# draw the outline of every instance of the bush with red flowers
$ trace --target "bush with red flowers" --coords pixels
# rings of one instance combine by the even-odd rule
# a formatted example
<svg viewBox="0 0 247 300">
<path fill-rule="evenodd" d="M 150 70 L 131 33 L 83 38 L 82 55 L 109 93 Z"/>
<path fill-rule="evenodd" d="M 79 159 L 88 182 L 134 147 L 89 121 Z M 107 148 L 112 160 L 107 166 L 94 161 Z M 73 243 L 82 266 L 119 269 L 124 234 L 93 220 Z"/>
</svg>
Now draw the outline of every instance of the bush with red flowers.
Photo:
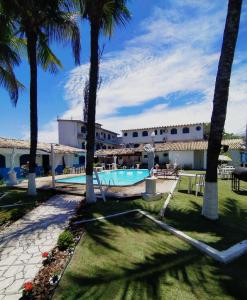
<svg viewBox="0 0 247 300">
<path fill-rule="evenodd" d="M 25 282 L 23 285 L 22 298 L 20 299 L 24 300 L 33 299 L 33 283 L 31 282 Z"/>
<path fill-rule="evenodd" d="M 43 258 L 47 258 L 49 256 L 49 252 L 43 252 L 42 255 Z"/>
<path fill-rule="evenodd" d="M 42 258 L 44 258 L 45 259 L 43 263 L 44 264 L 48 264 L 52 262 L 53 261 L 53 257 L 52 253 L 47 252 L 43 252 L 42 254 Z"/>
</svg>

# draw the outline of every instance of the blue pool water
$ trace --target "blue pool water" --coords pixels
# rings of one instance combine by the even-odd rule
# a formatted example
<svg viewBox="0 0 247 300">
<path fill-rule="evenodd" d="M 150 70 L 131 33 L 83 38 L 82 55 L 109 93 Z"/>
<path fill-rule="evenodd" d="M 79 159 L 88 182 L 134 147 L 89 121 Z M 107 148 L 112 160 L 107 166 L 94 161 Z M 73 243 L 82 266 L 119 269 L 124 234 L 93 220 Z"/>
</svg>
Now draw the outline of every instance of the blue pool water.
<svg viewBox="0 0 247 300">
<path fill-rule="evenodd" d="M 124 170 L 115 170 L 103 171 L 99 173 L 98 172 L 99 178 L 100 180 L 103 185 L 118 186 L 129 186 L 137 183 L 138 182 L 142 181 L 147 177 L 149 176 L 149 170 L 145 169 L 126 169 Z M 67 178 L 56 180 L 56 182 L 61 183 L 70 183 L 85 184 L 86 182 L 86 177 L 87 176 L 84 175 L 80 176 L 76 176 L 71 178 Z M 94 181 L 95 185 L 97 182 L 95 179 Z"/>
</svg>

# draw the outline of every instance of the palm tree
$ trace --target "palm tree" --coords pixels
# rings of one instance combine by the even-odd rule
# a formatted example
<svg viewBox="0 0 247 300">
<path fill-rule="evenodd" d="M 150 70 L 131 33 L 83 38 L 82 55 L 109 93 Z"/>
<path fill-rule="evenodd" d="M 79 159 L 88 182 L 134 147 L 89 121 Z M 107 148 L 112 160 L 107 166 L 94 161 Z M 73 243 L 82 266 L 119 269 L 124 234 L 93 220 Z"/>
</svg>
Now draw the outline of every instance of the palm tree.
<svg viewBox="0 0 247 300">
<path fill-rule="evenodd" d="M 1 33 L 0 34 L 0 85 L 4 86 L 9 93 L 12 102 L 15 106 L 17 104 L 19 92 L 19 89 L 24 86 L 17 80 L 13 69 L 20 64 L 20 58 L 18 52 L 19 45 L 18 40 L 14 37 L 13 32 L 13 25 L 7 15 L 6 16 L 3 12 L 0 5 L 0 29 Z"/>
<path fill-rule="evenodd" d="M 89 82 L 88 113 L 87 111 L 87 145 L 86 152 L 87 150 L 86 165 L 86 202 L 95 202 L 96 200 L 93 185 L 93 169 L 95 146 L 95 123 L 96 105 L 97 91 L 99 80 L 99 38 L 101 31 L 107 36 L 111 37 L 115 25 L 123 24 L 130 19 L 130 13 L 126 6 L 126 0 L 79 0 L 81 5 L 82 17 L 89 20 L 90 26 L 90 44 L 91 48 L 90 59 Z"/>
<path fill-rule="evenodd" d="M 231 73 L 235 50 L 238 35 L 241 12 L 242 4 L 242 0 L 229 0 L 228 9 L 224 32 L 223 41 L 216 80 L 213 104 L 213 108 L 209 138 L 208 142 L 207 161 L 206 181 L 202 212 L 202 215 L 210 219 L 218 219 L 218 202 L 217 179 L 217 165 L 221 147 L 221 143 L 226 116 L 228 97 Z"/>
<path fill-rule="evenodd" d="M 19 34 L 26 37 L 27 43 L 27 52 L 30 69 L 30 147 L 28 194 L 32 195 L 36 194 L 35 174 L 38 128 L 37 95 L 37 71 L 38 63 L 45 70 L 56 72 L 58 68 L 62 66 L 61 63 L 49 47 L 50 42 L 64 42 L 71 41 L 75 62 L 79 64 L 80 42 L 80 35 L 78 27 L 72 11 L 74 7 L 72 1 L 66 0 L 41 0 L 37 1 L 33 0 L 0 0 L 4 9 L 6 14 L 10 15 L 14 21 Z"/>
</svg>

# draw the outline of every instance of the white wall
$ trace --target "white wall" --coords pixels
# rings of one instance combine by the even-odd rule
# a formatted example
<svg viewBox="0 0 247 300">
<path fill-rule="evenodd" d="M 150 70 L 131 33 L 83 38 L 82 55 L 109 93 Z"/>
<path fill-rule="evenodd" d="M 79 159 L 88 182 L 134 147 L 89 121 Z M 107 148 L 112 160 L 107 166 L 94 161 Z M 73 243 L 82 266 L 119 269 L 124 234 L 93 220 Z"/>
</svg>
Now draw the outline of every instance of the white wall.
<svg viewBox="0 0 247 300">
<path fill-rule="evenodd" d="M 239 167 L 241 163 L 241 159 L 240 152 L 239 150 L 229 150 L 229 153 L 232 159 L 232 162 L 229 162 L 229 165 L 233 165 L 235 167 Z"/>
<path fill-rule="evenodd" d="M 194 151 L 170 151 L 169 154 L 169 159 L 171 164 L 172 164 L 176 163 L 178 166 L 183 167 L 186 165 L 191 165 L 193 169 L 194 167 Z"/>
<path fill-rule="evenodd" d="M 59 144 L 66 145 L 74 147 L 81 148 L 81 145 L 79 145 L 78 136 L 78 130 L 77 123 L 73 121 L 64 121 L 60 120 L 59 122 L 58 120 L 58 128 L 59 140 Z"/>
<path fill-rule="evenodd" d="M 162 133 L 164 134 L 160 134 L 160 130 L 163 127 L 157 128 L 157 134 L 154 138 L 155 143 L 156 142 L 163 142 L 165 137 L 167 142 L 168 141 L 197 140 L 202 140 L 203 138 L 203 127 L 202 125 L 191 125 L 193 126 L 188 126 L 191 132 L 187 133 L 183 133 L 182 131 L 184 127 L 170 127 L 162 130 L 166 130 L 167 131 Z M 146 129 L 142 130 L 139 130 L 123 131 L 122 140 L 124 144 L 133 143 L 133 144 L 138 143 L 151 143 L 152 141 L 151 134 L 154 130 L 155 129 L 150 129 L 144 130 Z M 177 134 L 171 134 L 171 130 L 172 128 L 176 128 L 177 130 Z M 148 131 L 148 136 L 143 137 L 142 134 L 143 131 Z M 133 132 L 138 132 L 138 137 L 134 137 L 132 136 Z M 201 130 L 199 131 L 195 130 L 197 126 L 201 126 Z M 127 133 L 127 137 L 123 135 L 125 134 L 123 133 Z"/>
</svg>

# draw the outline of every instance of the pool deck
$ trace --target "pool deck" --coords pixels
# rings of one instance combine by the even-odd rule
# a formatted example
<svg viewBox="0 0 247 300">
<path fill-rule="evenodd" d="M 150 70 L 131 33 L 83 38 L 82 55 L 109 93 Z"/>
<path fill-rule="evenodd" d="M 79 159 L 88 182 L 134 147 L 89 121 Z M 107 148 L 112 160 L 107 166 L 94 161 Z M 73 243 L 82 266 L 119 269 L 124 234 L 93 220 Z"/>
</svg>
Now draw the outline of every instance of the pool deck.
<svg viewBox="0 0 247 300">
<path fill-rule="evenodd" d="M 145 191 L 145 181 L 134 185 L 122 187 L 118 186 L 112 187 L 107 188 L 106 196 L 110 198 L 121 198 L 140 197 Z M 56 183 L 56 190 L 60 192 L 65 193 L 79 195 L 84 195 L 85 191 L 85 185 L 80 184 Z M 171 178 L 172 179 L 164 179 L 158 178 L 157 180 L 156 189 L 157 193 L 165 193 L 169 192 L 175 179 Z M 38 189 L 51 189 L 52 187 L 51 185 L 52 179 L 51 175 L 46 177 L 38 177 L 36 180 L 36 185 Z M 85 174 L 71 174 L 67 175 L 60 175 L 56 176 L 56 179 L 69 178 L 77 176 L 84 175 Z M 28 184 L 28 180 L 23 180 L 22 182 L 15 186 L 19 188 L 27 189 Z"/>
</svg>

